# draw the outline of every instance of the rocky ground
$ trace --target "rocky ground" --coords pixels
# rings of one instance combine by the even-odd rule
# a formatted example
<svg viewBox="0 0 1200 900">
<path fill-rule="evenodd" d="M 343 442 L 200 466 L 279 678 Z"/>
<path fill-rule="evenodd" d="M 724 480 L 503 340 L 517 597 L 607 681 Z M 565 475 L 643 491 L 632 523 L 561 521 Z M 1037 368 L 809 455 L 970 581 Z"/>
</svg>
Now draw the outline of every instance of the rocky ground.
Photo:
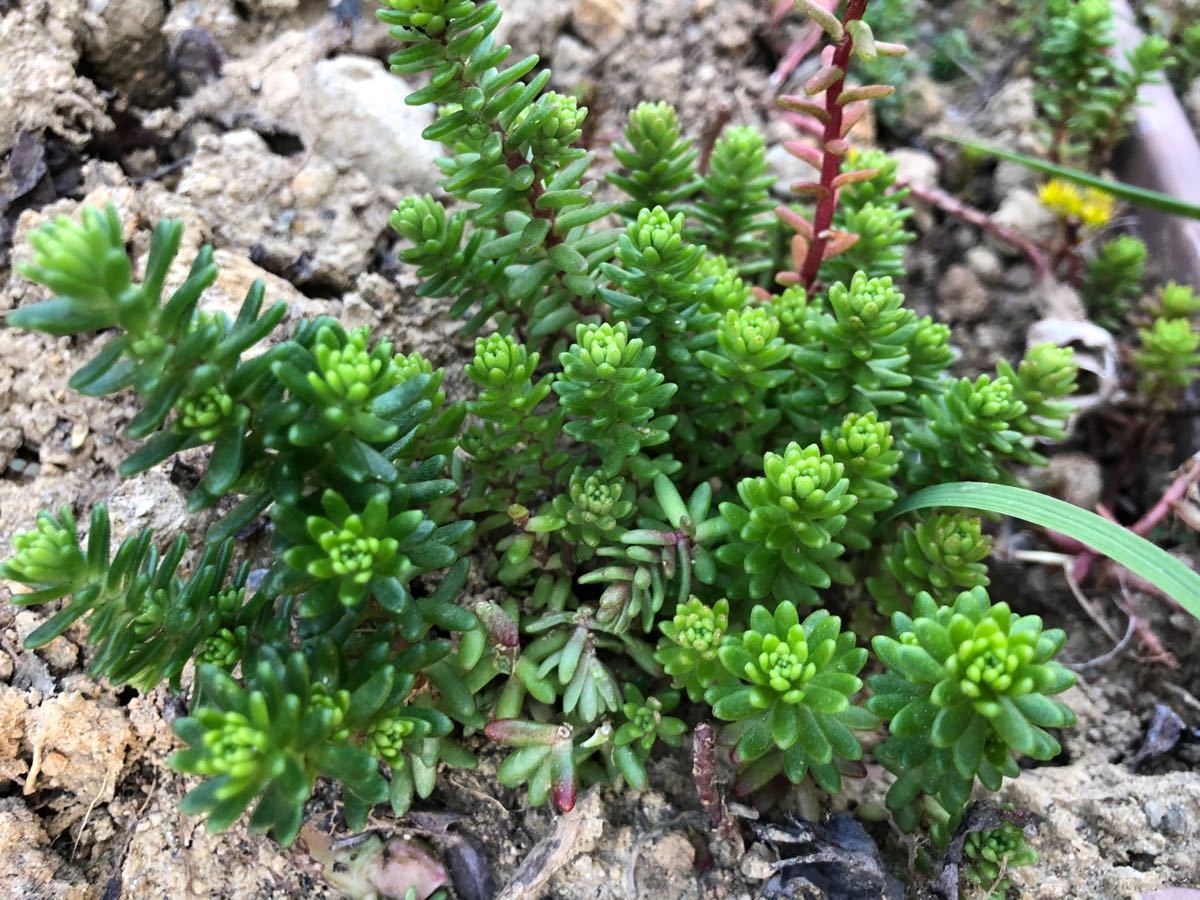
<svg viewBox="0 0 1200 900">
<path fill-rule="evenodd" d="M 231 310 L 257 277 L 298 316 L 332 313 L 351 325 L 369 323 L 449 370 L 452 393 L 467 349 L 438 306 L 413 297 L 413 275 L 395 262 L 386 220 L 397 197 L 434 189 L 433 149 L 418 139 L 430 113 L 403 105 L 409 87 L 385 70 L 388 38 L 354 0 L 330 6 L 318 0 L 0 0 L 0 313 L 35 299 L 38 293 L 8 268 L 23 259 L 24 235 L 48 217 L 109 200 L 118 205 L 139 256 L 156 218 L 173 215 L 187 223 L 181 266 L 202 242 L 214 245 L 222 276 L 205 302 Z M 302 842 L 287 852 L 239 827 L 214 837 L 175 809 L 188 784 L 165 766 L 180 700 L 91 682 L 79 627 L 33 654 L 20 645 L 43 616 L 5 604 L 0 609 L 0 895 L 29 898 L 314 897 L 383 894 L 414 865 L 442 871 L 465 899 L 509 883 L 505 897 L 753 897 L 767 886 L 780 842 L 761 839 L 728 866 L 715 861 L 682 753 L 656 762 L 655 791 L 590 793 L 567 820 L 526 808 L 491 777 L 498 759 L 485 749 L 480 771 L 446 776 L 422 816 L 373 822 L 387 861 L 353 884 L 325 872 L 352 870 L 360 845 L 343 842 L 329 798 L 316 797 Z M 1160 704 L 1180 716 L 1184 736 L 1200 723 L 1196 623 L 1132 589 L 1129 600 L 1174 656 L 1173 667 L 1147 660 L 1139 646 L 1082 672 L 1069 700 L 1081 718 L 1057 764 L 1029 770 L 1003 797 L 1041 816 L 1040 864 L 1014 874 L 1020 896 L 1031 898 L 1128 898 L 1159 888 L 1200 884 L 1200 751 L 1186 740 L 1144 762 L 1136 759 Z M 804 175 L 779 145 L 794 131 L 772 115 L 772 72 L 801 25 L 791 19 L 773 28 L 764 5 L 737 0 L 508 0 L 505 39 L 553 65 L 557 87 L 587 89 L 595 147 L 612 143 L 630 106 L 644 98 L 673 101 L 691 134 L 701 138 L 727 120 L 763 127 L 783 184 Z M 0 541 L 29 526 L 38 509 L 108 501 L 117 539 L 146 527 L 170 536 L 188 524 L 178 483 L 188 477 L 186 457 L 124 482 L 114 470 L 132 447 L 120 432 L 133 413 L 129 401 L 88 399 L 65 389 L 66 377 L 95 350 L 93 339 L 57 339 L 0 329 Z M 1053 225 L 1037 202 L 1033 177 L 1010 165 L 975 171 L 931 152 L 933 134 L 970 131 L 1019 150 L 1036 146 L 1031 79 L 1005 38 L 988 30 L 995 11 L 964 4 L 932 13 L 925 30 L 952 15 L 966 21 L 987 73 L 949 86 L 917 73 L 898 117 L 861 126 L 856 139 L 895 146 L 907 181 L 946 186 L 995 211 L 996 220 L 1034 235 Z M 1068 328 L 1090 352 L 1092 389 L 1110 397 L 1117 349 L 1110 336 L 1090 331 L 1071 292 L 1035 290 L 1032 268 L 1012 248 L 919 207 L 907 289 L 916 306 L 950 322 L 968 370 L 1020 352 L 1031 329 Z M 1107 651 L 1113 643 L 1077 609 L 1056 569 L 1002 562 L 997 579 L 1024 608 L 1074 629 L 1065 655 L 1081 663 Z M 863 820 L 893 873 L 904 871 L 903 847 L 877 817 L 884 780 L 872 770 L 836 804 Z M 1093 457 L 1075 451 L 1055 458 L 1042 486 L 1093 507 L 1102 477 Z M 1147 493 L 1165 483 L 1178 448 L 1164 448 L 1146 462 Z M 796 879 L 788 896 L 862 896 L 810 885 Z M 1001 554 L 1033 545 L 1033 535 L 1002 535 Z M 1102 608 L 1099 618 L 1120 634 L 1125 619 Z M 784 805 L 807 813 L 813 799 L 796 795 Z"/>
</svg>

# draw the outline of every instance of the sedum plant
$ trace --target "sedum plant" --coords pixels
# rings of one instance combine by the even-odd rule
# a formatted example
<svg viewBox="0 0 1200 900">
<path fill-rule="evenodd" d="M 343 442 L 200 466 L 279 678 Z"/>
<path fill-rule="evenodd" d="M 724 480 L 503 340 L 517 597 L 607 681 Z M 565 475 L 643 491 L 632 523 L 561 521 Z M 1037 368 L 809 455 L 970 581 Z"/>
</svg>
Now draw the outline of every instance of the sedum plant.
<svg viewBox="0 0 1200 900">
<path fill-rule="evenodd" d="M 1006 822 L 995 828 L 971 832 L 966 835 L 963 848 L 962 878 L 989 900 L 1004 900 L 1011 882 L 1006 873 L 1015 868 L 1031 865 L 1039 860 L 1039 854 L 1027 843 L 1024 830 L 1016 825 Z"/>
<path fill-rule="evenodd" d="M 927 593 L 918 594 L 911 612 L 893 615 L 893 635 L 878 635 L 871 644 L 888 671 L 871 679 L 872 695 L 866 707 L 888 722 L 890 737 L 876 749 L 876 758 L 898 777 L 887 794 L 887 805 L 902 827 L 911 827 L 920 815 L 915 799 L 925 794 L 949 814 L 952 830 L 966 805 L 976 778 L 990 790 L 998 790 L 1004 777 L 1018 777 L 1015 753 L 1046 761 L 1060 753 L 1060 746 L 1047 729 L 1067 727 L 1075 721 L 1070 709 L 1052 697 L 1074 684 L 1074 675 L 1053 660 L 1066 638 L 1059 629 L 1044 630 L 1039 616 L 1017 616 L 1005 602 L 992 604 L 984 587 L 975 587 L 942 606 Z"/>
<path fill-rule="evenodd" d="M 571 98 L 545 90 L 549 73 L 494 41 L 500 8 L 478 0 L 389 0 L 379 15 L 399 43 L 392 69 L 428 80 L 408 100 L 438 109 L 424 137 L 444 145 L 442 199 L 405 198 L 390 219 L 422 296 L 440 298 L 476 340 L 460 382 L 386 340 L 322 317 L 285 326 L 282 304 L 267 308 L 257 283 L 234 319 L 202 305 L 217 272 L 206 247 L 186 271 L 174 266 L 182 226 L 160 223 L 139 281 L 113 208 L 53 222 L 34 233 L 24 274 L 54 296 L 10 313 L 7 324 L 61 336 L 105 332 L 97 352 L 69 381 L 91 396 L 131 389 L 142 406 L 126 431 L 136 446 L 121 472 L 135 475 L 187 449 L 207 452 L 208 466 L 189 498 L 195 540 L 135 534 L 111 552 L 107 512 L 94 508 L 85 538 L 67 509 L 18 536 L 0 577 L 27 587 L 18 604 L 60 604 L 26 642 L 39 647 L 82 618 L 88 629 L 93 675 L 148 691 L 161 682 L 191 694 L 174 765 L 201 778 L 185 805 L 218 829 L 241 817 L 289 843 L 319 777 L 339 782 L 348 827 L 361 828 L 376 803 L 400 815 L 434 791 L 440 768 L 475 765 L 473 751 L 502 755 L 497 782 L 569 811 L 582 784 L 622 781 L 636 791 L 648 786 L 653 755 L 681 744 L 689 721 L 715 716 L 745 792 L 806 779 L 833 793 L 867 751 L 855 733 L 890 729 L 873 753 L 896 777 L 893 798 L 933 797 L 939 825 L 962 814 L 976 779 L 991 790 L 1016 773 L 1015 752 L 1048 759 L 1070 714 L 1051 698 L 1071 680 L 1052 660 L 1062 636 L 986 597 L 988 540 L 976 519 L 950 515 L 889 521 L 894 506 L 923 486 L 956 479 L 1012 483 L 1045 442 L 1061 439 L 1076 375 L 1071 351 L 1047 345 L 977 377 L 952 378 L 948 328 L 907 308 L 900 284 L 906 231 L 890 160 L 851 152 L 845 134 L 887 87 L 847 81 L 853 60 L 898 56 L 904 49 L 874 37 L 859 0 L 837 15 L 802 2 L 832 47 L 805 97 L 786 101 L 818 122 L 822 147 L 798 153 L 819 167 L 812 213 L 782 206 L 771 219 L 762 137 L 740 125 L 718 136 L 705 170 L 670 106 L 645 103 L 631 112 L 610 182 L 623 199 L 598 202 L 580 139 L 587 111 Z M 895 638 L 863 616 L 863 636 L 841 626 L 869 598 L 894 617 Z M 864 702 L 860 676 L 873 657 L 887 667 Z M 782 228 L 796 232 L 783 272 L 774 249 Z M 922 825 L 921 815 L 900 802 L 904 827 Z M 1188 304 L 1175 292 L 1161 299 L 1172 311 Z"/>
<path fill-rule="evenodd" d="M 1172 282 L 1161 287 L 1154 298 L 1146 304 L 1144 327 L 1137 329 L 1138 345 L 1132 356 L 1137 396 L 1150 407 L 1169 410 L 1177 405 L 1184 393 L 1200 376 L 1200 298 L 1192 288 Z"/>
<path fill-rule="evenodd" d="M 1141 86 L 1159 82 L 1170 61 L 1168 44 L 1160 35 L 1150 35 L 1126 55 L 1124 66 L 1113 57 L 1114 33 L 1113 11 L 1110 0 L 1051 0 L 1036 19 L 1035 98 L 1048 134 L 1052 161 L 1079 165 L 1094 171 L 1106 165 L 1115 147 L 1128 131 Z"/>
<path fill-rule="evenodd" d="M 835 759 L 860 760 L 863 751 L 852 731 L 874 727 L 874 717 L 849 701 L 863 686 L 857 675 L 866 663 L 868 651 L 856 645 L 854 633 L 840 631 L 840 620 L 823 609 L 812 612 L 801 623 L 795 605 L 785 600 L 772 612 L 760 605 L 751 610 L 749 626 L 738 641 L 727 641 L 718 652 L 719 660 L 735 681 L 710 687 L 705 694 L 716 718 L 733 723 L 725 731 L 726 739 L 736 740 L 735 759 L 743 768 L 740 785 L 760 783 L 782 770 L 791 782 L 799 782 L 810 772 L 817 783 L 831 792 L 840 789 L 840 776 Z"/>
<path fill-rule="evenodd" d="M 1139 330 L 1138 335 L 1141 347 L 1134 353 L 1134 363 L 1139 375 L 1138 392 L 1159 405 L 1172 406 L 1179 397 L 1200 375 L 1200 332 L 1192 322 L 1185 318 L 1159 318 L 1154 319 L 1151 327 Z"/>
<path fill-rule="evenodd" d="M 1120 331 L 1128 314 L 1141 294 L 1147 255 L 1146 245 L 1138 239 L 1128 235 L 1123 235 L 1100 245 L 1086 266 L 1081 294 L 1085 301 L 1090 318 L 1103 327 L 1116 332 Z"/>
</svg>

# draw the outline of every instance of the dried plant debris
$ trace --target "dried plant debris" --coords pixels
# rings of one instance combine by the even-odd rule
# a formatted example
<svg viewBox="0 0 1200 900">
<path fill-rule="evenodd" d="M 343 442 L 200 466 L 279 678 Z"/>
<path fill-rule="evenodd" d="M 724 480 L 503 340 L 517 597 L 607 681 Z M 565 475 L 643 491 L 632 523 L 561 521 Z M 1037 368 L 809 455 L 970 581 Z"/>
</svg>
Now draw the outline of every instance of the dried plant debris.
<svg viewBox="0 0 1200 900">
<path fill-rule="evenodd" d="M 877 845 L 858 822 L 843 813 L 836 813 L 819 824 L 792 817 L 783 825 L 754 824 L 754 829 L 760 838 L 774 847 L 779 857 L 773 867 L 776 871 L 762 888 L 764 898 L 780 898 L 804 896 L 796 891 L 801 888 L 815 888 L 830 900 L 858 900 L 865 897 L 878 897 L 887 900 L 902 900 L 906 896 L 904 885 L 886 870 Z"/>
<path fill-rule="evenodd" d="M 1171 752 L 1179 742 L 1187 733 L 1186 723 L 1172 708 L 1162 703 L 1156 703 L 1154 709 L 1153 717 L 1141 745 L 1130 761 L 1130 768 L 1136 771 L 1145 761 Z"/>
</svg>

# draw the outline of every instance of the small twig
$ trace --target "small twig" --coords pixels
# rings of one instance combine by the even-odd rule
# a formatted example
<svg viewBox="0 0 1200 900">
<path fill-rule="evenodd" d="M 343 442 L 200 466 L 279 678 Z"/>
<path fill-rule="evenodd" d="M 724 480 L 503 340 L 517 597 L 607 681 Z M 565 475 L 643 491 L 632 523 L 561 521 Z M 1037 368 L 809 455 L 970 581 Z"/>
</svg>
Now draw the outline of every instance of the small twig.
<svg viewBox="0 0 1200 900">
<path fill-rule="evenodd" d="M 1014 229 L 995 222 L 988 213 L 965 204 L 939 187 L 915 184 L 898 180 L 896 188 L 907 188 L 911 196 L 1004 241 L 1024 253 L 1033 265 L 1039 280 L 1050 277 L 1051 269 L 1045 253 L 1037 244 Z"/>
<path fill-rule="evenodd" d="M 1134 621 L 1136 633 L 1141 644 L 1146 647 L 1150 654 L 1146 659 L 1151 662 L 1157 662 L 1170 668 L 1178 668 L 1179 664 L 1176 658 L 1162 643 L 1146 622 L 1133 611 L 1133 604 L 1129 594 L 1125 570 L 1119 571 L 1120 596 L 1114 597 L 1114 601 L 1121 610 Z"/>
<path fill-rule="evenodd" d="M 1069 589 L 1080 606 L 1096 626 L 1114 642 L 1119 640 L 1118 636 L 1109 624 L 1100 614 L 1092 602 L 1080 588 L 1071 571 L 1071 566 L 1075 558 L 1068 554 L 1043 551 L 1011 551 L 1009 558 L 1016 561 L 1061 567 L 1065 575 Z"/>
<path fill-rule="evenodd" d="M 729 815 L 716 781 L 715 742 L 716 738 L 715 729 L 711 722 L 704 721 L 697 725 L 693 733 L 693 777 L 700 803 L 710 820 L 717 838 L 716 846 L 728 851 L 727 855 L 735 860 L 744 850 L 744 842 L 737 823 Z"/>
<path fill-rule="evenodd" d="M 192 155 L 188 154 L 170 163 L 164 165 L 148 174 L 132 179 L 133 184 L 139 186 L 151 181 L 154 181 L 183 167 L 192 161 Z"/>
<path fill-rule="evenodd" d="M 21 660 L 16 650 L 9 639 L 5 636 L 0 636 L 0 645 L 5 650 L 12 659 L 15 666 L 20 666 Z"/>
<path fill-rule="evenodd" d="M 1196 451 L 1184 464 L 1181 472 L 1151 509 L 1129 528 L 1136 534 L 1144 537 L 1165 518 L 1186 495 L 1189 487 L 1200 479 L 1200 451 Z"/>
<path fill-rule="evenodd" d="M 1077 601 L 1089 616 L 1112 641 L 1120 643 L 1117 636 L 1109 624 L 1097 612 L 1073 575 L 1069 564 L 1063 564 L 1063 571 L 1069 588 Z M 1131 615 L 1130 622 L 1134 621 Z"/>
<path fill-rule="evenodd" d="M 87 809 L 78 830 L 72 847 L 71 860 L 75 859 L 80 841 L 90 819 L 92 811 L 103 795 L 108 783 L 110 773 L 106 771 L 99 789 L 96 795 L 94 796 Z"/>
<path fill-rule="evenodd" d="M 721 102 L 718 106 L 700 138 L 697 165 L 697 170 L 702 176 L 708 173 L 709 163 L 715 144 L 721 132 L 732 117 L 732 106 L 727 102 Z"/>
<path fill-rule="evenodd" d="M 510 811 L 499 800 L 492 796 L 469 786 L 464 783 L 451 778 L 449 776 L 445 776 L 447 782 L 454 787 L 476 798 L 484 801 L 496 807 L 498 811 L 507 816 Z"/>
<path fill-rule="evenodd" d="M 373 836 L 371 832 L 361 832 L 332 842 L 330 846 L 332 850 L 338 851 L 354 847 L 367 841 Z"/>
<path fill-rule="evenodd" d="M 1200 713 L 1200 699 L 1198 699 L 1190 692 L 1178 685 L 1170 683 L 1163 683 L 1162 687 L 1175 695 L 1183 702 L 1191 707 Z"/>
<path fill-rule="evenodd" d="M 716 785 L 715 766 L 715 730 L 710 722 L 700 722 L 695 728 L 693 736 L 693 777 L 699 800 L 714 827 L 720 827 L 726 818 L 726 812 Z"/>
<path fill-rule="evenodd" d="M 1013 560 L 1056 566 L 1062 569 L 1070 591 L 1086 614 L 1116 645 L 1110 653 L 1114 655 L 1124 649 L 1128 635 L 1120 638 L 1083 592 L 1073 570 L 1073 564 L 1077 558 L 1068 554 L 1043 551 L 1014 551 L 1009 555 Z M 1171 668 L 1178 668 L 1178 662 L 1174 655 L 1164 647 L 1161 641 L 1146 622 L 1133 611 L 1132 605 L 1126 595 L 1124 599 L 1114 597 L 1114 602 L 1128 618 L 1127 630 L 1132 629 L 1133 633 L 1149 653 L 1148 659 Z M 1109 659 L 1109 653 L 1095 660 L 1073 665 L 1074 669 L 1101 664 Z M 1128 593 L 1123 574 L 1121 584 L 1123 593 Z"/>
<path fill-rule="evenodd" d="M 1005 879 L 1009 857 L 1007 853 L 1001 858 L 997 876 L 991 885 L 987 890 L 985 896 L 990 897 L 996 896 L 998 889 Z"/>
<path fill-rule="evenodd" d="M 1075 671 L 1098 667 L 1117 657 L 1129 644 L 1137 630 L 1136 625 L 1139 620 L 1133 615 L 1128 617 L 1125 633 L 1117 643 L 1107 652 L 1095 658 L 1079 663 L 1065 663 L 1066 667 Z"/>
</svg>

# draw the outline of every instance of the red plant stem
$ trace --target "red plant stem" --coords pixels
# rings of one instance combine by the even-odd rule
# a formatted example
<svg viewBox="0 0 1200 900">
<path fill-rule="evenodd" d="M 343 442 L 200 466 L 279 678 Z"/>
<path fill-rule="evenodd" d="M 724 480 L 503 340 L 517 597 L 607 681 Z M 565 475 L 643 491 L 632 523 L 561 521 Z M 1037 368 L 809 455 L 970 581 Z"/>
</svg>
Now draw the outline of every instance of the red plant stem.
<svg viewBox="0 0 1200 900">
<path fill-rule="evenodd" d="M 1051 267 L 1043 249 L 1030 239 L 1013 229 L 995 222 L 986 212 L 967 205 L 939 187 L 897 182 L 897 187 L 906 187 L 913 197 L 987 233 L 1009 244 L 1024 253 L 1033 265 L 1039 280 L 1050 275 Z"/>
<path fill-rule="evenodd" d="M 699 154 L 697 161 L 697 170 L 701 176 L 707 175 L 711 158 L 715 145 L 721 133 L 732 117 L 734 108 L 727 102 L 722 102 L 718 106 L 710 122 L 706 127 L 700 141 Z"/>
<path fill-rule="evenodd" d="M 1129 527 L 1130 531 L 1139 536 L 1144 537 L 1165 519 L 1177 503 L 1183 499 L 1190 487 L 1200 479 L 1200 458 L 1193 456 L 1152 507 L 1145 514 Z M 1089 574 L 1091 567 L 1100 556 L 1094 551 L 1085 547 L 1076 558 L 1072 572 L 1077 581 L 1081 581 Z"/>
<path fill-rule="evenodd" d="M 842 70 L 843 76 L 829 86 L 825 93 L 825 108 L 830 118 L 824 127 L 820 184 L 824 190 L 818 201 L 813 220 L 813 237 L 800 270 L 800 283 L 807 290 L 811 290 L 823 260 L 828 240 L 828 231 L 832 223 L 837 204 L 837 194 L 832 184 L 840 172 L 843 158 L 843 154 L 832 151 L 842 136 L 843 106 L 838 102 L 845 85 L 845 76 L 853 47 L 853 39 L 849 31 L 845 30 L 835 49 L 831 64 Z M 863 19 L 869 0 L 848 0 L 842 24 Z"/>
<path fill-rule="evenodd" d="M 1061 229 L 1062 233 L 1060 245 L 1055 251 L 1052 264 L 1054 271 L 1059 272 L 1064 262 L 1068 264 L 1067 268 L 1066 279 L 1073 287 L 1077 288 L 1081 286 L 1083 278 L 1082 268 L 1083 264 L 1083 259 L 1079 251 L 1081 240 L 1080 231 L 1078 223 L 1065 218 L 1061 223 Z"/>
<path fill-rule="evenodd" d="M 1144 537 L 1165 518 L 1175 505 L 1183 499 L 1189 487 L 1200 479 L 1200 453 L 1192 457 L 1181 472 L 1151 509 L 1129 528 L 1135 533 Z"/>
</svg>

